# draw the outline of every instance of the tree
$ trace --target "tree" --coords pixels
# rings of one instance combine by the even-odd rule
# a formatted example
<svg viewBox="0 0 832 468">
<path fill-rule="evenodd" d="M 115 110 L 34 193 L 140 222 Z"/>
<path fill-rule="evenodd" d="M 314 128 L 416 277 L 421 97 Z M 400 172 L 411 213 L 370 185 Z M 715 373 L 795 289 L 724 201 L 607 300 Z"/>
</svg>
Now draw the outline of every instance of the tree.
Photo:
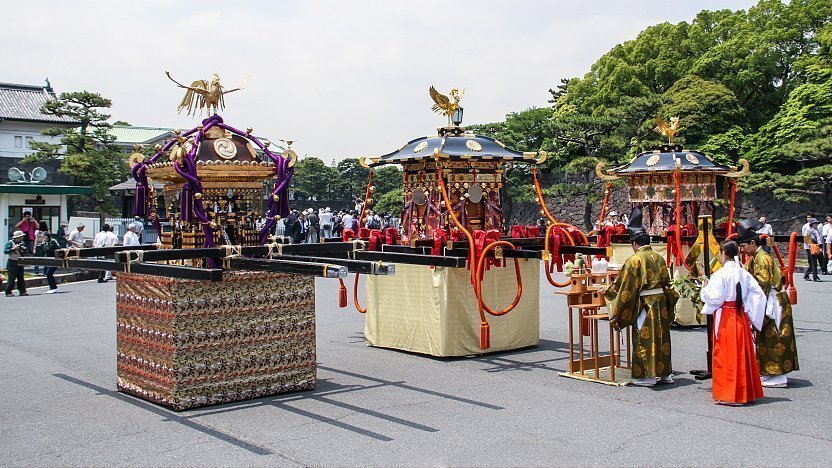
<svg viewBox="0 0 832 468">
<path fill-rule="evenodd" d="M 388 192 L 387 192 L 380 196 L 375 198 L 377 201 L 372 207 L 373 211 L 380 214 L 388 214 L 392 217 L 400 217 L 403 209 L 404 201 L 401 187 L 398 187 Z"/>
<path fill-rule="evenodd" d="M 310 156 L 300 159 L 296 165 L 294 175 L 292 180 L 293 188 L 296 198 L 315 199 L 330 199 L 333 192 L 333 184 L 338 178 L 338 172 L 336 169 L 326 165 L 321 158 Z"/>
<path fill-rule="evenodd" d="M 341 198 L 350 201 L 355 197 L 363 197 L 369 175 L 369 169 L 362 167 L 359 163 L 358 158 L 345 158 L 337 163 L 336 168 L 338 172 L 338 180 L 336 185 Z"/>
<path fill-rule="evenodd" d="M 95 93 L 84 91 L 80 92 L 63 93 L 55 100 L 47 101 L 40 110 L 45 114 L 68 118 L 78 125 L 65 128 L 50 128 L 41 132 L 45 135 L 61 138 L 61 144 L 53 144 L 45 142 L 33 142 L 32 147 L 36 151 L 24 158 L 23 163 L 39 163 L 64 157 L 59 170 L 72 176 L 79 184 L 92 186 L 95 192 L 87 200 L 103 211 L 118 212 L 110 201 L 109 187 L 125 180 L 129 173 L 125 155 L 113 145 L 114 138 L 109 132 L 111 125 L 105 121 L 111 117 L 99 111 L 111 107 L 111 101 Z"/>
<path fill-rule="evenodd" d="M 743 113 L 733 92 L 721 83 L 706 80 L 696 75 L 687 75 L 677 81 L 664 93 L 665 103 L 662 107 L 662 116 L 680 116 L 681 129 L 685 144 L 694 147 L 703 142 L 711 135 L 718 134 L 735 125 L 742 127 L 745 121 Z"/>
</svg>

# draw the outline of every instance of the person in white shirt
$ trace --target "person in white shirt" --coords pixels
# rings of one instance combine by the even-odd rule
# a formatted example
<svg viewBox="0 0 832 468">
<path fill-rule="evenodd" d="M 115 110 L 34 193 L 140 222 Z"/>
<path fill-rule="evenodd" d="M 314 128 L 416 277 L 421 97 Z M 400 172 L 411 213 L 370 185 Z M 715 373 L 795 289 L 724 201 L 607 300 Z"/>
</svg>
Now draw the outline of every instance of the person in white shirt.
<svg viewBox="0 0 832 468">
<path fill-rule="evenodd" d="M 112 231 L 110 224 L 104 224 L 101 231 L 94 236 L 93 247 L 97 248 L 112 247 L 117 243 L 117 236 Z M 98 282 L 101 283 L 113 278 L 110 271 L 101 271 L 99 274 Z"/>
<path fill-rule="evenodd" d="M 703 303 L 702 315 L 714 315 L 714 344 L 712 356 L 713 397 L 718 404 L 735 405 L 745 404 L 764 397 L 759 370 L 756 360 L 756 352 L 751 329 L 762 330 L 766 311 L 766 296 L 753 275 L 744 269 L 737 260 L 740 249 L 735 241 L 726 241 L 721 245 L 720 254 L 723 266 L 712 275 L 710 279 L 706 279 L 699 295 Z"/>
<path fill-rule="evenodd" d="M 759 231 L 757 231 L 760 235 L 764 234 L 769 235 L 773 235 L 773 229 L 771 225 L 767 223 L 767 219 L 764 215 L 759 218 L 759 221 L 762 226 Z"/>
<path fill-rule="evenodd" d="M 353 216 L 348 212 L 343 215 L 342 220 L 343 228 L 346 229 L 352 229 L 353 220 Z"/>
<path fill-rule="evenodd" d="M 605 219 L 603 225 L 606 226 L 614 226 L 618 224 L 619 224 L 617 211 L 613 210 L 608 213 L 608 214 Z"/>
<path fill-rule="evenodd" d="M 139 239 L 136 233 L 137 228 L 135 224 L 133 223 L 128 225 L 128 231 L 124 234 L 123 238 L 123 242 L 122 242 L 125 247 L 132 246 L 136 246 L 140 245 Z"/>
<path fill-rule="evenodd" d="M 806 251 L 809 267 L 804 274 L 804 280 L 810 280 L 809 276 L 812 275 L 814 281 L 821 281 L 818 275 L 818 256 L 812 254 L 811 249 L 812 245 L 820 244 L 821 235 L 818 229 L 819 222 L 811 213 L 807 215 L 807 222 L 802 228 L 801 234 L 802 233 L 804 240 L 804 250 Z"/>
<path fill-rule="evenodd" d="M 826 216 L 826 223 L 824 227 L 824 231 L 822 233 L 824 237 L 825 242 L 824 249 L 824 256 L 827 261 L 832 261 L 832 214 Z"/>
<path fill-rule="evenodd" d="M 136 235 L 140 244 L 142 241 L 142 237 L 144 229 L 144 225 L 141 221 L 139 216 L 135 216 L 134 218 L 134 222 L 136 229 Z"/>
<path fill-rule="evenodd" d="M 329 207 L 319 213 L 319 220 L 322 238 L 331 238 L 333 230 L 332 218 L 333 216 Z"/>
<path fill-rule="evenodd" d="M 67 239 L 70 247 L 83 248 L 85 244 L 85 237 L 83 233 L 85 226 L 84 224 L 79 224 L 75 229 L 71 231 Z"/>
</svg>

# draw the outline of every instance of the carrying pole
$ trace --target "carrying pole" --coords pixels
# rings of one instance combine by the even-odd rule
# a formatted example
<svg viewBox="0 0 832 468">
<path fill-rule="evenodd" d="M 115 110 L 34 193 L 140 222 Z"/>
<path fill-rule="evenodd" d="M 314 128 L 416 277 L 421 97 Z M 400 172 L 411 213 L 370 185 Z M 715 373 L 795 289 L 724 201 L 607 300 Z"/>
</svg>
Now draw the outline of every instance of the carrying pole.
<svg viewBox="0 0 832 468">
<path fill-rule="evenodd" d="M 707 370 L 692 370 L 690 373 L 698 380 L 706 380 L 711 378 L 712 374 L 712 362 L 714 324 L 713 315 L 708 314 L 706 319 L 707 327 L 707 343 L 708 347 L 706 355 Z M 701 216 L 700 219 L 702 220 L 701 227 L 703 236 L 704 274 L 705 278 L 709 278 L 711 274 L 710 253 L 710 247 L 709 238 L 712 233 L 710 227 L 711 218 L 708 216 Z"/>
</svg>

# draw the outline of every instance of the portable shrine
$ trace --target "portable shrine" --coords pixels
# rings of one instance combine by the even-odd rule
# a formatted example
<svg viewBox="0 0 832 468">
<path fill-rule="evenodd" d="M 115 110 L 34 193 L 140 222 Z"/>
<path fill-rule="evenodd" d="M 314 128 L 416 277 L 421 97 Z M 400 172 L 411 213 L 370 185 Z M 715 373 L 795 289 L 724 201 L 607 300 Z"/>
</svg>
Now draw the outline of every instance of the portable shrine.
<svg viewBox="0 0 832 468">
<path fill-rule="evenodd" d="M 289 212 L 288 191 L 296 156 L 290 149 L 275 154 L 248 129 L 243 131 L 229 125 L 216 112 L 192 129 L 176 134 L 147 158 L 138 152 L 130 157 L 133 178 L 137 181 L 135 214 L 147 216 L 160 234 L 158 243 L 141 246 L 58 250 L 54 259 L 28 257 L 20 260 L 24 264 L 117 271 L 117 389 L 178 410 L 312 388 L 316 381 L 315 277 L 342 278 L 350 271 L 374 276 L 392 274 L 395 268 L 380 262 L 351 259 L 355 243 L 289 245 L 272 235 L 273 224 Z M 216 75 L 211 82 L 201 79 L 187 86 L 176 83 L 187 91 L 179 110 L 223 110 L 224 95 L 237 89 L 223 90 Z M 160 218 L 152 181 L 164 182 L 165 219 Z M 267 223 L 258 229 L 253 220 L 263 213 L 264 190 L 268 189 Z"/>
<path fill-rule="evenodd" d="M 604 163 L 599 163 L 596 168 L 597 176 L 608 183 L 617 179 L 626 179 L 628 200 L 632 207 L 638 207 L 642 210 L 645 228 L 657 244 L 652 247 L 666 258 L 667 265 L 673 269 L 673 276 L 686 275 L 688 267 L 684 262 L 691 245 L 698 237 L 697 223 L 700 216 L 715 216 L 718 199 L 718 186 L 722 181 L 726 185 L 724 201 L 728 219 L 720 234 L 729 236 L 733 230 L 735 210 L 736 180 L 749 172 L 749 163 L 744 159 L 739 159 L 739 166 L 728 166 L 714 161 L 704 153 L 684 148 L 672 142 L 679 130 L 680 124 L 678 117 L 672 117 L 668 123 L 657 117 L 656 131 L 667 137 L 667 143 L 654 150 L 640 153 L 627 163 L 612 169 L 606 169 Z M 626 235 L 608 237 L 605 242 L 610 242 L 612 252 L 611 261 L 621 263 L 632 254 Z M 677 305 L 676 322 L 682 325 L 697 325 L 701 322 L 689 301 L 680 301 Z M 608 184 L 603 206 L 607 206 L 610 193 Z"/>
<path fill-rule="evenodd" d="M 388 164 L 401 165 L 403 186 L 402 232 L 400 240 L 362 227 L 358 233 L 345 232 L 345 238 L 353 235 L 368 242 L 371 252 L 361 252 L 357 258 L 382 259 L 396 264 L 396 278 L 370 277 L 367 281 L 367 308 L 355 305 L 366 314 L 365 336 L 370 345 L 440 356 L 474 355 L 487 351 L 501 351 L 536 345 L 539 340 L 539 290 L 540 260 L 546 258 L 542 233 L 526 231 L 522 239 L 504 236 L 501 197 L 505 171 L 513 164 L 537 164 L 545 159 L 545 152 L 520 152 L 512 150 L 493 138 L 477 135 L 461 126 L 463 110 L 459 103 L 462 93 L 455 88 L 446 96 L 430 87 L 435 111 L 448 117 L 448 125 L 438 129 L 435 135 L 413 139 L 397 150 L 379 157 L 361 158 L 362 164 L 370 168 Z M 372 171 L 364 208 L 372 204 Z M 573 245 L 559 253 L 570 254 L 585 248 Z M 354 299 L 357 299 L 358 279 L 356 275 Z M 492 309 L 498 303 L 503 309 Z"/>
</svg>

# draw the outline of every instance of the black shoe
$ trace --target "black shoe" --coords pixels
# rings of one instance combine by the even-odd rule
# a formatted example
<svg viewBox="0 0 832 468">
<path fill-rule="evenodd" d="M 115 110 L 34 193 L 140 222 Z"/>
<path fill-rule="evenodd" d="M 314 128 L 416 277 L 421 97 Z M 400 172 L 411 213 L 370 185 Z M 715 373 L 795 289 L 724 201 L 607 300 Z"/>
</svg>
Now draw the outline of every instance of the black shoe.
<svg viewBox="0 0 832 468">
<path fill-rule="evenodd" d="M 29 296 L 28 292 L 21 292 L 23 293 L 19 293 L 19 296 Z"/>
<path fill-rule="evenodd" d="M 816 282 L 821 282 L 823 281 L 819 278 L 814 278 L 813 281 Z"/>
<path fill-rule="evenodd" d="M 103 283 L 106 281 L 103 279 L 98 279 L 98 283 Z M 809 279 L 807 278 L 806 278 L 807 280 Z"/>
<path fill-rule="evenodd" d="M 808 276 L 804 276 L 803 280 L 804 279 L 806 281 L 810 281 L 810 278 Z"/>
<path fill-rule="evenodd" d="M 7 297 L 14 297 L 14 294 L 12 293 L 6 292 L 5 295 Z"/>
</svg>

